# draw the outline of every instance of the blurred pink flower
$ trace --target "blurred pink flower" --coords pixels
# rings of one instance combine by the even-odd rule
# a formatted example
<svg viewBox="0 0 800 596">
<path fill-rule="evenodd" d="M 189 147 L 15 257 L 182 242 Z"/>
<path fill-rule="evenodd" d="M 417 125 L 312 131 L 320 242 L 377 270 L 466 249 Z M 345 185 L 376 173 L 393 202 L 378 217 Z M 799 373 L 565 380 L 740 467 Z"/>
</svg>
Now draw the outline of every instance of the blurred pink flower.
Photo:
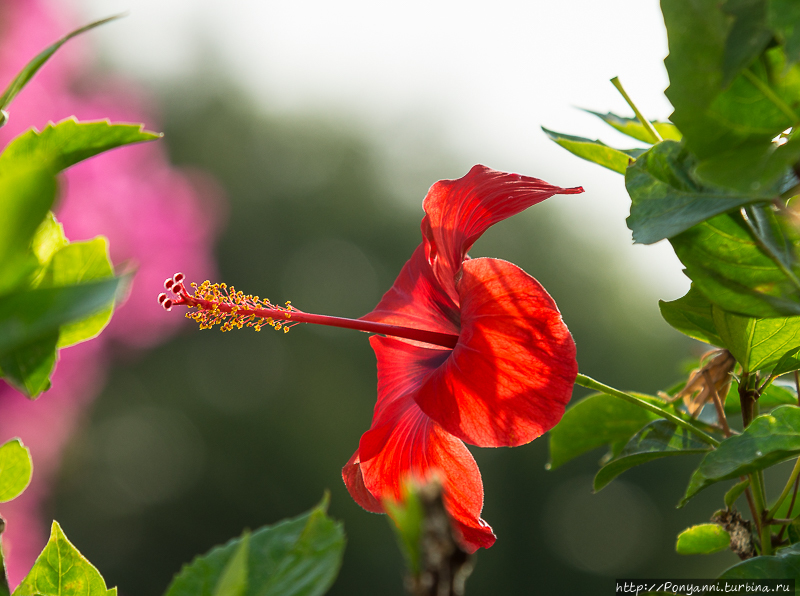
<svg viewBox="0 0 800 596">
<path fill-rule="evenodd" d="M 0 443 L 18 435 L 31 450 L 35 469 L 32 484 L 21 497 L 0 507 L 0 512 L 9 524 L 2 538 L 12 587 L 24 577 L 46 542 L 49 520 L 42 519 L 40 508 L 60 463 L 63 448 L 78 426 L 85 408 L 102 388 L 112 344 L 144 349 L 162 341 L 182 323 L 176 317 L 163 317 L 161 308 L 152 297 L 154 289 L 161 286 L 164 271 L 181 269 L 197 278 L 213 277 L 214 263 L 209 247 L 220 217 L 221 193 L 213 179 L 202 173 L 171 168 L 160 142 L 119 149 L 74 166 L 62 177 L 61 196 L 56 212 L 70 241 L 83 240 L 102 234 L 109 239 L 112 259 L 116 265 L 130 260 L 138 269 L 128 300 L 115 314 L 110 325 L 99 338 L 61 352 L 51 389 L 33 403 L 0 381 Z M 122 122 L 144 122 L 148 130 L 159 130 L 146 96 L 131 84 L 105 77 L 101 87 L 89 78 L 85 65 L 92 60 L 84 40 L 77 38 L 63 47 L 11 104 L 9 124 L 0 130 L 0 146 L 33 125 L 41 130 L 47 123 L 75 115 L 79 120 L 104 119 Z M 27 61 L 74 26 L 63 14 L 56 13 L 56 5 L 37 0 L 4 0 L 0 8 L 0 87 L 4 87 Z M 77 80 L 81 80 L 81 92 L 74 89 Z"/>
</svg>

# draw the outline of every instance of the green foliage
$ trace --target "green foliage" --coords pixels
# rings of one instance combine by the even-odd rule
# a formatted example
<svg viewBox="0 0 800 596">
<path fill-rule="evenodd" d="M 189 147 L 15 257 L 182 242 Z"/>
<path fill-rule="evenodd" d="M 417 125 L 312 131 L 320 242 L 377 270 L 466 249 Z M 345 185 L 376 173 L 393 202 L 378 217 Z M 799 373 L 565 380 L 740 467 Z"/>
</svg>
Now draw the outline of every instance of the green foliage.
<svg viewBox="0 0 800 596">
<path fill-rule="evenodd" d="M 9 501 L 20 495 L 30 483 L 33 468 L 32 462 L 28 448 L 23 446 L 22 442 L 18 439 L 13 439 L 0 446 L 0 503 Z"/>
<path fill-rule="evenodd" d="M 550 456 L 549 469 L 554 469 L 582 454 L 598 447 L 626 442 L 643 427 L 658 417 L 653 413 L 611 396 L 601 393 L 588 396 L 567 409 L 559 424 L 549 432 L 549 446 Z M 664 403 L 654 398 L 649 399 L 654 403 Z"/>
<path fill-rule="evenodd" d="M 732 436 L 723 441 L 718 448 L 705 456 L 690 480 L 686 493 L 678 506 L 683 506 L 700 491 L 717 482 L 739 477 L 763 469 L 790 458 L 800 456 L 800 408 L 795 406 L 782 406 L 775 409 L 772 413 L 759 416 L 739 435 Z"/>
<path fill-rule="evenodd" d="M 787 57 L 787 64 L 791 65 L 800 61 L 800 5 L 793 0 L 768 0 L 768 23 L 783 44 Z"/>
<path fill-rule="evenodd" d="M 649 244 L 677 235 L 714 216 L 755 201 L 768 199 L 769 195 L 744 195 L 719 187 L 712 187 L 695 179 L 693 172 L 697 164 L 696 159 L 681 142 L 665 141 L 654 146 L 637 159 L 626 172 L 626 187 L 631 199 L 631 213 L 627 220 L 628 227 L 632 230 L 634 242 Z"/>
<path fill-rule="evenodd" d="M 399 503 L 388 500 L 383 503 L 385 507 L 402 552 L 406 560 L 409 571 L 412 576 L 416 576 L 420 573 L 422 558 L 422 538 L 425 513 L 419 494 L 419 486 L 411 482 L 407 482 L 403 488 L 403 498 Z"/>
<path fill-rule="evenodd" d="M 16 96 L 33 77 L 36 73 L 55 53 L 59 48 L 72 38 L 77 36 L 94 28 L 119 18 L 124 15 L 117 15 L 93 22 L 71 32 L 46 48 L 29 62 L 25 66 L 8 85 L 0 97 L 0 110 L 5 110 Z M 5 121 L 5 115 L 0 122 L 0 127 Z"/>
<path fill-rule="evenodd" d="M 594 490 L 599 491 L 620 474 L 633 467 L 661 458 L 680 455 L 689 455 L 708 452 L 710 447 L 707 443 L 697 440 L 691 432 L 666 420 L 654 420 L 635 434 L 617 456 L 609 461 L 599 470 L 594 480 Z"/>
<path fill-rule="evenodd" d="M 683 555 L 706 554 L 711 554 L 728 548 L 731 538 L 729 533 L 719 525 L 715 524 L 699 524 L 691 527 L 683 531 L 678 537 L 676 545 L 676 552 Z"/>
<path fill-rule="evenodd" d="M 758 400 L 759 410 L 765 412 L 781 405 L 796 405 L 798 402 L 797 397 L 793 391 L 789 390 L 786 386 L 779 385 L 772 383 L 762 393 Z M 733 380 L 725 402 L 725 411 L 728 415 L 741 413 L 741 408 L 740 397 L 738 391 L 738 384 L 736 380 Z"/>
<path fill-rule="evenodd" d="M 116 588 L 109 590 L 99 572 L 68 540 L 57 522 L 53 522 L 49 541 L 28 574 L 14 592 L 12 596 L 116 596 Z"/>
<path fill-rule="evenodd" d="M 653 140 L 651 135 L 637 118 L 632 118 L 622 117 L 612 113 L 608 113 L 604 114 L 590 110 L 585 111 L 596 116 L 620 132 L 635 139 L 648 144 L 652 144 Z M 679 141 L 682 135 L 675 125 L 669 122 L 663 122 L 652 120 L 651 124 L 664 140 L 672 140 Z"/>
<path fill-rule="evenodd" d="M 734 356 L 746 372 L 770 369 L 778 363 L 788 349 L 800 343 L 800 317 L 776 318 L 755 318 L 736 315 L 714 307 L 714 321 L 725 346 Z"/>
<path fill-rule="evenodd" d="M 778 551 L 775 556 L 759 556 L 741 562 L 730 568 L 720 575 L 720 579 L 795 579 L 800 577 L 800 551 L 796 544 Z M 794 593 L 798 593 L 798 585 Z"/>
<path fill-rule="evenodd" d="M 298 517 L 272 526 L 267 526 L 212 550 L 187 565 L 176 575 L 164 596 L 238 596 L 247 595 L 270 596 L 308 596 L 324 594 L 336 578 L 343 554 L 345 539 L 341 524 L 334 521 L 326 515 L 327 497 L 320 504 L 309 512 Z"/>
<path fill-rule="evenodd" d="M 607 168 L 620 174 L 624 174 L 629 164 L 645 151 L 642 149 L 620 150 L 608 146 L 598 140 L 593 141 L 585 138 L 567 135 L 555 132 L 542 127 L 542 129 L 550 139 L 577 156 Z"/>
<path fill-rule="evenodd" d="M 692 286 L 687 294 L 680 298 L 669 302 L 659 301 L 659 306 L 662 317 L 674 328 L 692 338 L 718 346 L 723 346 L 725 342 L 719 337 L 713 317 L 713 305 L 702 293 Z"/>
<path fill-rule="evenodd" d="M 788 351 L 783 355 L 775 366 L 771 373 L 773 376 L 777 376 L 800 369 L 800 357 L 798 357 L 798 352 L 800 351 L 800 347 L 794 347 Z"/>
<path fill-rule="evenodd" d="M 724 496 L 724 501 L 727 508 L 732 508 L 738 499 L 750 485 L 751 482 L 749 478 L 745 478 L 744 480 L 736 484 L 728 490 Z"/>
</svg>

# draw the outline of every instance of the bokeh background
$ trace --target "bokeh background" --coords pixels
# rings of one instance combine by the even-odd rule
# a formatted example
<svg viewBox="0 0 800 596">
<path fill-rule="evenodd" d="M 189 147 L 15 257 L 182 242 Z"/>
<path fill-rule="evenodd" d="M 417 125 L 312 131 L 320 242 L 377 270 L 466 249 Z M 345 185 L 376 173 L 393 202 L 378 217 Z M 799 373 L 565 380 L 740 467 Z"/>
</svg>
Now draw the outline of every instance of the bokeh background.
<svg viewBox="0 0 800 596">
<path fill-rule="evenodd" d="M 470 253 L 509 259 L 536 277 L 555 298 L 576 340 L 581 371 L 615 386 L 651 393 L 669 386 L 684 374 L 684 361 L 703 351 L 661 321 L 656 300 L 678 298 L 688 286 L 668 246 L 634 247 L 624 221 L 629 206 L 621 177 L 575 158 L 545 139 L 540 125 L 621 145 L 634 145 L 572 106 L 629 113 L 607 80 L 618 74 L 646 115 L 664 118 L 671 112 L 664 98 L 666 40 L 656 0 L 563 3 L 408 1 L 401 6 L 355 0 L 339 2 L 73 0 L 41 4 L 50 26 L 68 27 L 130 7 L 132 15 L 67 48 L 56 60 L 80 62 L 81 73 L 68 84 L 75 94 L 117 86 L 117 98 L 138 96 L 138 117 L 165 132 L 159 159 L 191 183 L 197 209 L 158 217 L 171 233 L 141 240 L 152 250 L 171 238 L 189 248 L 184 265 L 165 258 L 161 279 L 179 270 L 198 282 L 212 273 L 237 288 L 314 312 L 356 317 L 372 309 L 420 240 L 421 199 L 436 179 L 461 177 L 475 163 L 532 175 L 562 186 L 584 185 L 585 195 L 556 197 L 490 230 Z M 363 334 L 300 325 L 289 333 L 200 331 L 187 324 L 176 335 L 154 328 L 151 340 L 126 341 L 125 328 L 102 348 L 104 370 L 51 455 L 52 469 L 36 494 L 42 520 L 58 519 L 68 536 L 122 594 L 159 594 L 183 563 L 242 532 L 304 512 L 331 491 L 330 514 L 344 522 L 348 539 L 343 568 L 330 594 L 402 594 L 403 564 L 386 517 L 365 513 L 351 500 L 339 474 L 370 422 L 376 381 L 374 357 Z M 679 512 L 673 509 L 686 487 L 690 466 L 667 460 L 628 472 L 597 495 L 591 495 L 591 478 L 602 452 L 593 453 L 552 472 L 546 471 L 547 441 L 544 437 L 520 449 L 473 449 L 483 475 L 486 498 L 483 516 L 499 535 L 495 547 L 479 553 L 468 594 L 591 593 L 612 589 L 614 577 L 710 577 L 735 561 L 729 552 L 701 559 L 674 555 L 674 537 L 686 526 L 702 522 L 721 500 L 721 490 L 708 490 Z M 152 305 L 135 312 L 144 320 L 181 315 L 161 312 L 154 298 L 161 288 L 139 276 L 138 291 L 152 292 Z M 130 173 L 133 207 L 137 182 L 151 184 L 153 169 L 145 164 Z M 124 221 L 122 227 L 147 230 L 156 224 L 144 217 Z M 174 194 L 167 189 L 159 199 L 170 206 Z M 91 232 L 114 235 L 99 222 Z M 217 265 L 196 256 L 212 252 Z M 135 316 L 126 333 L 137 333 Z M 5 20 L 6 39 L 15 24 Z"/>
</svg>

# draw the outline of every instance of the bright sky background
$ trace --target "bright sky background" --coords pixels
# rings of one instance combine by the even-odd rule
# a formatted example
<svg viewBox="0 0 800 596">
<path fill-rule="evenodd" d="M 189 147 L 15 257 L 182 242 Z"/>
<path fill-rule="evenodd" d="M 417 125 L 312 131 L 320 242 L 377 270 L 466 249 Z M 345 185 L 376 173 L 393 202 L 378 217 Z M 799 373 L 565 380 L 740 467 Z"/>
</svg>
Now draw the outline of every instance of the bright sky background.
<svg viewBox="0 0 800 596">
<path fill-rule="evenodd" d="M 577 135 L 598 138 L 624 148 L 636 145 L 573 106 L 628 115 L 630 110 L 608 80 L 617 75 L 647 117 L 666 118 L 672 110 L 662 93 L 668 82 L 662 61 L 667 52 L 666 35 L 657 0 L 495 0 L 491 3 L 468 0 L 406 0 L 392 3 L 373 0 L 72 0 L 84 21 L 130 9 L 130 17 L 91 33 L 104 57 L 122 71 L 143 80 L 177 80 L 213 59 L 269 110 L 309 110 L 339 113 L 389 138 L 401 139 L 425 129 L 467 169 L 475 163 L 536 176 L 563 186 L 584 185 L 586 194 L 558 199 L 566 217 L 572 217 L 582 233 L 610 248 L 652 287 L 653 294 L 666 300 L 680 296 L 689 286 L 669 245 L 633 246 L 624 221 L 630 207 L 621 176 L 578 159 L 546 139 L 539 126 Z"/>
</svg>

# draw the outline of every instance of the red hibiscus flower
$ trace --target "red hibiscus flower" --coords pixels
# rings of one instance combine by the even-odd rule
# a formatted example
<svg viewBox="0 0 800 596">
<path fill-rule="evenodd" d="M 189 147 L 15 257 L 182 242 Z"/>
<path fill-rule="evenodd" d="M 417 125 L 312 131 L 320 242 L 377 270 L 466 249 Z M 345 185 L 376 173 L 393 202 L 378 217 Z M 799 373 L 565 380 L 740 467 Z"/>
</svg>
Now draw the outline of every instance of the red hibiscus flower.
<svg viewBox="0 0 800 596">
<path fill-rule="evenodd" d="M 184 287 L 182 273 L 164 282 L 173 297 L 161 294 L 158 301 L 168 310 L 179 303 L 197 309 L 186 314 L 206 328 L 221 323 L 223 331 L 234 327 L 271 325 L 283 330 L 302 322 L 337 326 L 382 334 L 370 337 L 378 365 L 378 396 L 371 427 L 361 438 L 358 449 L 343 469 L 344 482 L 356 502 L 371 512 L 383 512 L 384 499 L 400 499 L 402 482 L 409 476 L 422 480 L 436 473 L 444 485 L 444 502 L 464 546 L 470 551 L 493 545 L 496 536 L 480 516 L 483 504 L 483 489 L 479 469 L 463 442 L 483 447 L 515 446 L 528 443 L 558 423 L 570 398 L 577 371 L 574 342 L 552 298 L 535 279 L 510 262 L 488 258 L 469 259 L 466 252 L 489 227 L 555 194 L 583 193 L 583 188 L 560 188 L 536 179 L 475 166 L 464 178 L 434 183 L 423 203 L 422 242 L 401 271 L 395 283 L 372 312 L 357 320 L 305 313 L 287 304 L 285 308 L 221 285 L 204 283 L 191 294 Z"/>
</svg>

